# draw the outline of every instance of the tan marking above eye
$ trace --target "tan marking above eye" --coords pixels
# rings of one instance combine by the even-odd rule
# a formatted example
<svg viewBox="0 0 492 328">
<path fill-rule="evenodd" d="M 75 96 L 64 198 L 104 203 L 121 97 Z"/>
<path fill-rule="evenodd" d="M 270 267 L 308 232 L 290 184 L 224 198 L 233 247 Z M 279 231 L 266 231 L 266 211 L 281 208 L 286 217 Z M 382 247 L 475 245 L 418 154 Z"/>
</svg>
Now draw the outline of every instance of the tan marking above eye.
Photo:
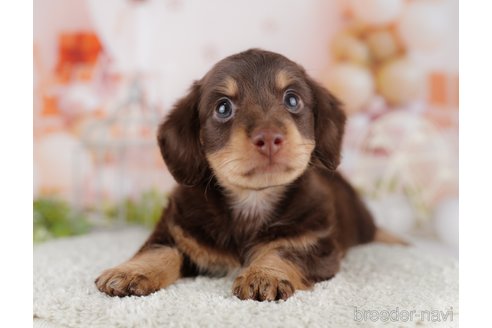
<svg viewBox="0 0 492 328">
<path fill-rule="evenodd" d="M 275 77 L 275 79 L 276 85 L 279 90 L 283 90 L 287 87 L 292 83 L 294 79 L 289 75 L 287 71 L 283 70 L 279 70 L 281 71 L 278 71 Z"/>
<path fill-rule="evenodd" d="M 224 81 L 217 86 L 217 91 L 229 97 L 235 97 L 238 93 L 238 85 L 235 79 L 231 77 L 227 77 Z"/>
</svg>

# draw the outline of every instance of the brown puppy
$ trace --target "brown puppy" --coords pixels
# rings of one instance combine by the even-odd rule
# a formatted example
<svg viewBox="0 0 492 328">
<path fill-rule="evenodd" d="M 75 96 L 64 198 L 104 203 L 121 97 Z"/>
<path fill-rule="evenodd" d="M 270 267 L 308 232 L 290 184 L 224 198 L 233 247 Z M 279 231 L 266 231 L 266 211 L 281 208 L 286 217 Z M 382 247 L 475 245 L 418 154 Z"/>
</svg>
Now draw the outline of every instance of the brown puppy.
<svg viewBox="0 0 492 328">
<path fill-rule="evenodd" d="M 375 240 L 376 229 L 371 216 L 352 187 L 336 170 L 340 160 L 340 150 L 345 118 L 339 102 L 326 90 L 308 76 L 302 67 L 282 56 L 271 52 L 254 49 L 225 58 L 218 63 L 200 80 L 194 83 L 188 95 L 179 101 L 159 129 L 158 142 L 168 168 L 179 184 L 170 196 L 170 201 L 153 233 L 133 258 L 114 268 L 104 271 L 96 281 L 99 290 L 114 296 L 146 295 L 171 284 L 181 277 L 203 274 L 221 275 L 240 267 L 240 272 L 233 285 L 233 293 L 241 299 L 268 300 L 286 299 L 299 289 L 309 289 L 314 283 L 333 277 L 339 269 L 341 257 L 350 246 Z"/>
</svg>

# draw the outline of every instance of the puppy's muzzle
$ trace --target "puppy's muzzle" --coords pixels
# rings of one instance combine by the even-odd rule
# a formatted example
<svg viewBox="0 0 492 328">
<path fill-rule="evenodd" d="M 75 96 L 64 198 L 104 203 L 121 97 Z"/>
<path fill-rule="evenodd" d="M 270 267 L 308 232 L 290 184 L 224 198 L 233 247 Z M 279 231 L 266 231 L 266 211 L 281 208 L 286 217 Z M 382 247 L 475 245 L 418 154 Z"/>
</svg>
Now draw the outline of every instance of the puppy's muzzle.
<svg viewBox="0 0 492 328">
<path fill-rule="evenodd" d="M 259 153 L 271 159 L 274 155 L 280 151 L 284 143 L 285 136 L 279 131 L 273 128 L 264 128 L 254 131 L 251 137 L 251 141 Z"/>
</svg>

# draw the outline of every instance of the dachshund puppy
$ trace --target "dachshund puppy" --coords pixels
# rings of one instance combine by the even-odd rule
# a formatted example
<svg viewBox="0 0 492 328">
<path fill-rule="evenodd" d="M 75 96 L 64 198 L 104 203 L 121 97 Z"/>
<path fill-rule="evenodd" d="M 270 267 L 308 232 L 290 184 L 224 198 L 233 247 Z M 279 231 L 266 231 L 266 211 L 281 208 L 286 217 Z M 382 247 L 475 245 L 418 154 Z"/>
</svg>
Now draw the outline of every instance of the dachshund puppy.
<svg viewBox="0 0 492 328">
<path fill-rule="evenodd" d="M 226 58 L 218 63 L 200 80 L 195 82 L 186 96 L 178 101 L 159 129 L 158 142 L 165 163 L 179 185 L 172 192 L 168 205 L 154 231 L 133 258 L 116 267 L 103 272 L 95 282 L 99 290 L 112 296 L 147 295 L 171 284 L 181 277 L 195 276 L 199 274 L 222 275 L 239 268 L 239 273 L 232 286 L 232 293 L 241 299 L 268 300 L 288 299 L 296 290 L 307 290 L 315 283 L 332 277 L 339 271 L 341 258 L 349 247 L 375 240 L 378 231 L 370 214 L 353 188 L 336 170 L 340 160 L 340 150 L 345 120 L 339 101 L 310 77 L 301 66 L 278 54 L 255 48 Z M 381 232 L 380 241 L 399 242 L 390 235 Z"/>
</svg>

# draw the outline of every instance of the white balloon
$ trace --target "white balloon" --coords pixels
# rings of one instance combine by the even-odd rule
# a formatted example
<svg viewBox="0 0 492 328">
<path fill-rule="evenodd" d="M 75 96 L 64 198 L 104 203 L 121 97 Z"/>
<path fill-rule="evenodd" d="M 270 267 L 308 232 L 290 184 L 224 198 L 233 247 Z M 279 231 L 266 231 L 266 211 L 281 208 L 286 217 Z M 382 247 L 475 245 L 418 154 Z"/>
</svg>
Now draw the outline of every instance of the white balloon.
<svg viewBox="0 0 492 328">
<path fill-rule="evenodd" d="M 344 105 L 344 109 L 349 113 L 354 113 L 360 110 L 363 106 L 367 104 L 374 94 L 374 84 L 372 75 L 368 69 L 360 66 L 346 63 L 341 63 L 331 67 L 326 80 L 326 84 L 329 89 L 335 96 L 341 100 Z"/>
<path fill-rule="evenodd" d="M 383 95 L 388 102 L 393 105 L 404 105 L 412 101 L 419 100 L 423 92 L 423 87 L 425 84 L 425 76 L 421 67 L 409 59 L 405 58 L 399 58 L 385 63 L 379 70 L 377 74 L 377 83 L 379 92 Z"/>
<path fill-rule="evenodd" d="M 449 245 L 458 246 L 459 242 L 459 203 L 458 199 L 447 199 L 438 204 L 434 212 L 434 223 L 435 231 L 440 240 L 444 242 Z"/>
<path fill-rule="evenodd" d="M 411 49 L 424 51 L 428 50 L 432 50 L 438 47 L 442 44 L 441 40 L 446 39 L 450 28 L 447 15 L 443 14 L 443 8 L 438 4 L 427 2 L 419 1 L 410 3 L 403 13 L 398 25 L 398 30 L 404 43 Z"/>
<path fill-rule="evenodd" d="M 339 61 L 348 61 L 353 63 L 362 65 L 366 65 L 370 63 L 370 54 L 368 46 L 361 40 L 352 35 L 348 33 L 342 33 L 334 37 L 331 46 L 334 57 L 336 59 Z"/>
<path fill-rule="evenodd" d="M 366 40 L 368 47 L 373 58 L 379 61 L 387 60 L 397 54 L 399 50 L 399 46 L 394 34 L 386 28 L 382 30 L 378 30 L 368 33 Z"/>
<path fill-rule="evenodd" d="M 350 0 L 349 4 L 355 17 L 365 23 L 375 25 L 382 25 L 390 23 L 396 20 L 402 11 L 404 4 L 404 0 Z"/>
</svg>

